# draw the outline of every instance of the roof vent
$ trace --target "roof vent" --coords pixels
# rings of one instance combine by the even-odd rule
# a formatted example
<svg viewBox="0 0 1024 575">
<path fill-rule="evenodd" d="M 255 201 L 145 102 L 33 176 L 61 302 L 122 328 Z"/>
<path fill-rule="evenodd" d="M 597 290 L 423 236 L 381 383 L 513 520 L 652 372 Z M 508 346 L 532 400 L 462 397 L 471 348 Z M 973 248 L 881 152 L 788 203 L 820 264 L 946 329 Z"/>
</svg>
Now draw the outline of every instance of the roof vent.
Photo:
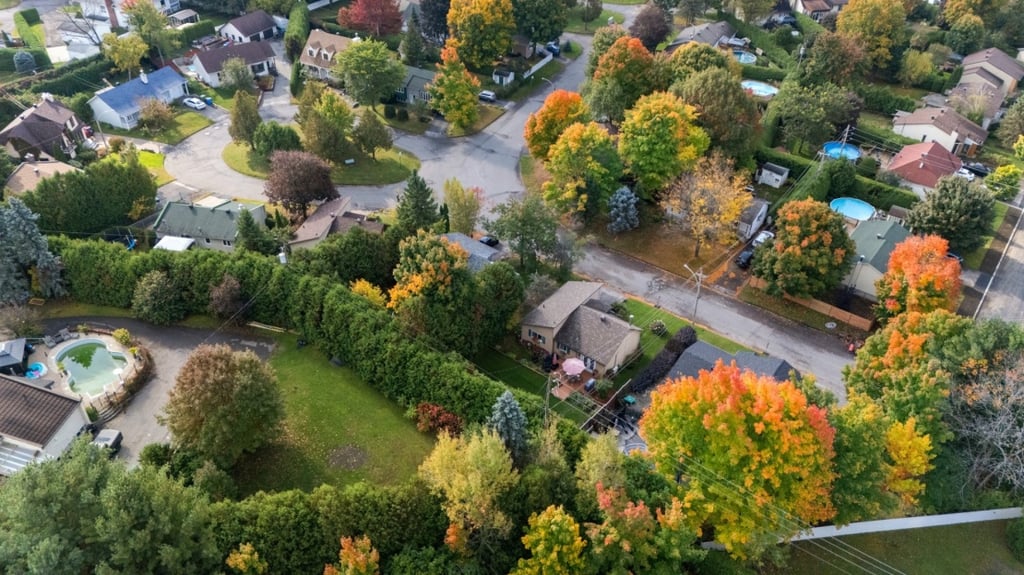
<svg viewBox="0 0 1024 575">
<path fill-rule="evenodd" d="M 600 317 L 600 321 L 605 323 L 607 322 L 607 318 L 605 315 L 601 315 Z"/>
<path fill-rule="evenodd" d="M 144 84 L 148 84 L 148 77 L 144 70 L 140 69 L 139 80 Z"/>
<path fill-rule="evenodd" d="M 880 240 L 884 239 L 883 238 L 882 234 L 878 233 L 877 235 L 876 233 L 876 239 Z"/>
</svg>

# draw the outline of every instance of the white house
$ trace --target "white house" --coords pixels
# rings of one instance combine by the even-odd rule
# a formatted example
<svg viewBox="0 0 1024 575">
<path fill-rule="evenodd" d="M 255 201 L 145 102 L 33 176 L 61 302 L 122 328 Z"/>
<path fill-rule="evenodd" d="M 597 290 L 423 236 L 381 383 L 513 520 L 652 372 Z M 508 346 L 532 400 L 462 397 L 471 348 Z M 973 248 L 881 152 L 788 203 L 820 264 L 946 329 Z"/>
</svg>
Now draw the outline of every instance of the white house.
<svg viewBox="0 0 1024 575">
<path fill-rule="evenodd" d="M 353 39 L 316 29 L 311 31 L 299 59 L 307 76 L 323 80 L 334 80 L 333 70 L 337 63 L 337 56 L 351 45 Z"/>
<path fill-rule="evenodd" d="M 276 35 L 277 25 L 273 18 L 266 12 L 262 10 L 256 10 L 233 19 L 221 27 L 218 32 L 221 36 L 229 39 L 236 43 L 245 43 L 271 39 Z"/>
<path fill-rule="evenodd" d="M 96 120 L 123 129 L 133 129 L 138 123 L 140 112 L 139 104 L 145 99 L 154 98 L 168 104 L 188 94 L 187 81 L 171 67 L 163 67 L 150 74 L 142 73 L 137 77 L 123 84 L 98 91 L 89 102 Z"/>
<path fill-rule="evenodd" d="M 158 239 L 162 241 L 167 236 L 178 238 L 195 239 L 194 246 L 203 249 L 213 249 L 221 251 L 233 251 L 237 235 L 237 224 L 240 213 L 244 210 L 250 212 L 257 225 L 263 226 L 266 216 L 264 205 L 239 203 L 216 197 L 209 197 L 194 203 L 178 202 L 166 202 L 153 226 Z"/>
<path fill-rule="evenodd" d="M 784 185 L 789 175 L 790 169 L 772 163 L 767 162 L 759 168 L 757 175 L 757 183 L 767 185 L 777 189 Z"/>
<path fill-rule="evenodd" d="M 954 154 L 974 155 L 977 147 L 984 143 L 988 135 L 986 131 L 957 112 L 951 107 L 932 108 L 927 107 L 918 109 L 910 113 L 897 114 L 893 121 L 893 130 L 897 134 L 923 142 L 935 142 Z"/>
<path fill-rule="evenodd" d="M 737 224 L 737 230 L 741 240 L 746 242 L 757 233 L 764 224 L 767 218 L 769 204 L 766 200 L 759 198 L 754 198 L 749 205 L 742 213 L 739 221 Z"/>
<path fill-rule="evenodd" d="M 255 76 L 259 76 L 268 74 L 275 69 L 275 54 L 269 42 L 251 42 L 240 44 L 235 44 L 197 53 L 193 59 L 195 71 L 200 80 L 212 87 L 219 87 L 223 79 L 223 66 L 226 61 L 237 58 L 243 60 L 250 68 Z"/>
<path fill-rule="evenodd" d="M 877 301 L 875 284 L 887 270 L 890 254 L 896 246 L 910 236 L 910 232 L 896 221 L 890 220 L 869 220 L 860 223 L 850 236 L 856 245 L 856 255 L 854 267 L 842 283 L 870 300 Z"/>
<path fill-rule="evenodd" d="M 11 475 L 31 463 L 59 457 L 89 422 L 79 400 L 12 377 L 0 376 L 0 475 Z"/>
</svg>

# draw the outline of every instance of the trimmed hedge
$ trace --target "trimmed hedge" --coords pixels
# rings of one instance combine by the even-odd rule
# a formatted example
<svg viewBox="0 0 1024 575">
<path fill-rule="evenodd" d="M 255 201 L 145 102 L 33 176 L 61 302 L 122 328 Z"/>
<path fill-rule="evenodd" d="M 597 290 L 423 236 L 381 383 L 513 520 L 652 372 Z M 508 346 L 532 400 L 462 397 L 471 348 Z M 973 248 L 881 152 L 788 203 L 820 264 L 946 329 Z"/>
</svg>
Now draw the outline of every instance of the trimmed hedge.
<svg viewBox="0 0 1024 575">
<path fill-rule="evenodd" d="M 26 47 L 45 50 L 45 34 L 41 28 L 34 28 L 32 27 L 41 24 L 37 9 L 30 9 L 16 12 L 13 19 L 18 33 Z"/>
<path fill-rule="evenodd" d="M 641 393 L 661 383 L 683 352 L 697 341 L 697 334 L 691 326 L 684 326 L 677 331 L 665 346 L 637 376 L 633 378 L 630 384 L 630 390 L 635 393 Z"/>
<path fill-rule="evenodd" d="M 110 74 L 113 68 L 113 63 L 100 55 L 92 58 L 75 61 L 67 64 L 50 74 L 51 78 L 43 80 L 37 80 L 31 84 L 30 88 L 33 93 L 48 93 L 68 97 L 84 92 L 92 93 L 97 85 L 103 85 L 103 79 Z"/>
<path fill-rule="evenodd" d="M 762 81 L 783 81 L 789 73 L 785 70 L 774 68 L 770 68 L 753 65 L 741 65 L 741 74 L 743 78 Z"/>
<path fill-rule="evenodd" d="M 14 15 L 16 20 L 19 16 L 30 26 L 42 23 L 38 10 L 34 8 L 29 8 L 18 12 Z"/>
<path fill-rule="evenodd" d="M 854 87 L 854 91 L 864 100 L 864 108 L 870 111 L 891 115 L 898 111 L 912 111 L 917 108 L 917 102 L 912 98 L 896 94 L 886 87 L 869 84 L 860 84 Z"/>
<path fill-rule="evenodd" d="M 18 53 L 24 51 L 29 53 L 35 58 L 36 69 L 47 68 L 51 66 L 51 62 L 45 49 L 35 48 L 0 48 L 0 71 L 7 72 L 12 72 L 16 71 L 14 60 L 14 56 Z"/>
<path fill-rule="evenodd" d="M 295 62 L 300 55 L 310 32 L 309 12 L 305 2 L 297 2 L 290 11 L 288 25 L 283 38 L 286 55 L 289 61 Z"/>
<path fill-rule="evenodd" d="M 212 21 L 206 20 L 201 21 L 180 30 L 180 36 L 183 43 L 186 47 L 191 46 L 192 42 L 206 36 L 215 34 L 217 28 Z"/>
<path fill-rule="evenodd" d="M 872 204 L 875 208 L 887 211 L 894 205 L 910 209 L 920 200 L 915 193 L 888 185 L 862 176 L 857 176 L 857 193 L 853 196 Z"/>
<path fill-rule="evenodd" d="M 770 33 L 756 26 L 737 19 L 734 15 L 720 12 L 718 17 L 729 22 L 737 31 L 737 36 L 750 38 L 754 47 L 761 49 L 766 56 L 776 64 L 785 68 L 795 67 L 796 62 L 792 55 L 776 44 L 774 39 Z"/>
</svg>

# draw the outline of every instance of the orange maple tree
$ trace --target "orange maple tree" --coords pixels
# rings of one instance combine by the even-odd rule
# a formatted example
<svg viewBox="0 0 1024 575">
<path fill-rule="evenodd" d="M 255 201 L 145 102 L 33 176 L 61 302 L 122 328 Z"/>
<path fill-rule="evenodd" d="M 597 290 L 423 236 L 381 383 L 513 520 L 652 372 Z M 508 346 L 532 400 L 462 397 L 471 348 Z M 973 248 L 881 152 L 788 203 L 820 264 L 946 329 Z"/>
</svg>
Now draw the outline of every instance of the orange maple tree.
<svg viewBox="0 0 1024 575">
<path fill-rule="evenodd" d="M 954 311 L 959 303 L 961 286 L 960 276 L 961 268 L 958 260 L 948 257 L 948 242 L 938 235 L 910 236 L 894 248 L 890 256 L 887 272 L 875 283 L 879 303 L 876 307 L 876 314 L 880 321 L 885 322 L 901 313 L 912 311 L 926 313 L 939 309 Z"/>
<path fill-rule="evenodd" d="M 826 420 L 826 410 L 810 404 L 803 393 L 790 381 L 782 382 L 718 362 L 711 371 L 701 371 L 697 378 L 685 377 L 666 383 L 651 394 L 652 404 L 639 425 L 658 471 L 680 482 L 689 523 L 695 530 L 709 524 L 714 527 L 716 540 L 736 557 L 755 556 L 782 537 L 793 535 L 805 524 L 828 520 L 836 513 L 829 498 L 834 476 L 832 467 L 834 430 Z"/>
<path fill-rule="evenodd" d="M 637 38 L 626 36 L 615 41 L 599 60 L 593 76 L 595 82 L 611 81 L 618 84 L 622 94 L 623 109 L 629 109 L 642 95 L 652 92 L 659 83 L 659 74 L 655 73 L 656 64 L 653 56 Z"/>
<path fill-rule="evenodd" d="M 546 160 L 550 148 L 570 125 L 577 123 L 586 123 L 590 118 L 589 110 L 579 93 L 559 89 L 550 94 L 545 100 L 541 108 L 528 117 L 524 130 L 524 137 L 531 155 L 540 160 Z"/>
</svg>

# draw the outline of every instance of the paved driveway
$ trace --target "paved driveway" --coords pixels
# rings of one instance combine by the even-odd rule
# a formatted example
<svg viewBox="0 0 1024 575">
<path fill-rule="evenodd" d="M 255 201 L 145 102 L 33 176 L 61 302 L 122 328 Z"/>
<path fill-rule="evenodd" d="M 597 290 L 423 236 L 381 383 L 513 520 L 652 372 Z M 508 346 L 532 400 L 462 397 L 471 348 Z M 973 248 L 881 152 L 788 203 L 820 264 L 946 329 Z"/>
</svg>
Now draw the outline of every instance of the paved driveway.
<svg viewBox="0 0 1024 575">
<path fill-rule="evenodd" d="M 206 330 L 178 327 L 159 327 L 129 318 L 59 318 L 45 321 L 46 331 L 51 333 L 68 326 L 72 328 L 83 322 L 88 322 L 128 329 L 152 354 L 156 369 L 153 377 L 132 400 L 125 411 L 108 423 L 106 427 L 120 430 L 125 436 L 120 456 L 131 465 L 137 464 L 139 454 L 145 445 L 170 441 L 169 431 L 157 422 L 156 417 L 162 410 L 167 401 L 179 370 L 191 352 L 202 343 L 230 345 L 234 349 L 251 349 L 264 359 L 269 356 L 274 344 L 270 340 L 223 331 L 214 334 L 211 330 Z"/>
</svg>

